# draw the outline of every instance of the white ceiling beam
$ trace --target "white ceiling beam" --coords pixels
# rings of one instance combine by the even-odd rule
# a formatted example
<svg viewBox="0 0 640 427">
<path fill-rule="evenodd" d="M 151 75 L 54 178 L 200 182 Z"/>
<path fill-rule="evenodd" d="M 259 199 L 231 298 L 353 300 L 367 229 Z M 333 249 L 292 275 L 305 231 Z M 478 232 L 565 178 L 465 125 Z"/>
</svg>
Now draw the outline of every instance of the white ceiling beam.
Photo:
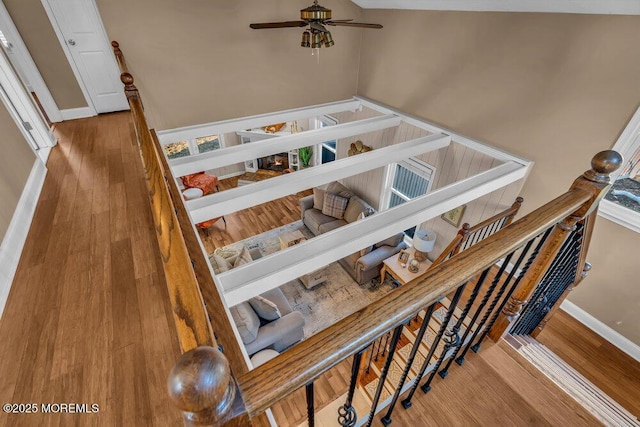
<svg viewBox="0 0 640 427">
<path fill-rule="evenodd" d="M 178 177 L 204 170 L 213 169 L 244 162 L 245 160 L 254 159 L 288 151 L 301 147 L 318 144 L 324 141 L 333 140 L 363 134 L 397 126 L 401 123 L 401 118 L 394 114 L 371 118 L 303 132 L 230 147 L 201 154 L 175 159 L 168 161 L 174 177 Z"/>
<path fill-rule="evenodd" d="M 488 12 L 519 12 L 552 13 L 595 14 L 640 15 L 640 2 L 636 0 L 351 0 L 363 9 L 399 9 L 422 10 L 463 11 Z"/>
<path fill-rule="evenodd" d="M 235 212 L 330 182 L 358 174 L 421 154 L 437 150 L 448 146 L 451 140 L 450 136 L 441 134 L 424 137 L 378 149 L 355 156 L 348 157 L 326 164 L 275 177 L 271 179 L 258 182 L 191 200 L 185 203 L 190 213 L 193 222 L 198 223 Z"/>
<path fill-rule="evenodd" d="M 388 106 L 376 102 L 370 99 L 363 97 L 355 97 L 361 101 L 363 106 L 379 112 L 383 114 L 395 114 L 402 118 L 402 121 L 433 133 L 442 133 L 451 135 L 453 141 L 468 147 L 472 149 L 502 161 L 515 161 L 524 165 L 530 165 L 532 162 L 508 152 L 483 143 L 452 131 L 449 129 L 437 126 L 424 119 L 410 115 Z"/>
<path fill-rule="evenodd" d="M 525 176 L 527 167 L 514 162 L 508 162 L 492 169 L 455 183 L 400 205 L 323 234 L 312 239 L 215 276 L 216 280 L 222 288 L 228 305 L 232 306 L 319 268 L 384 239 L 400 231 L 414 226 L 520 179 Z"/>
<path fill-rule="evenodd" d="M 227 120 L 192 126 L 160 131 L 157 132 L 159 140 L 162 145 L 179 141 L 188 140 L 200 137 L 227 133 L 262 127 L 274 124 L 297 120 L 301 120 L 324 115 L 347 111 L 354 111 L 360 108 L 360 101 L 353 99 L 293 109 Z"/>
</svg>

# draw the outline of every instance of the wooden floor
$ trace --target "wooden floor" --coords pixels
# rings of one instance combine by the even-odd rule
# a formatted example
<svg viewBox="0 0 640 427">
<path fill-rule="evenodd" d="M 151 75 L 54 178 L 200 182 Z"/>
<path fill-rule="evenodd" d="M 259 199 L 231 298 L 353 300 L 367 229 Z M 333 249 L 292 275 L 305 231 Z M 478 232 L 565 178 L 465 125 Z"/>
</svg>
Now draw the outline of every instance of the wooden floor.
<svg viewBox="0 0 640 427">
<path fill-rule="evenodd" d="M 181 417 L 168 402 L 165 384 L 168 372 L 179 355 L 179 351 L 154 232 L 139 155 L 133 141 L 127 113 L 116 113 L 58 124 L 56 131 L 60 143 L 52 150 L 48 165 L 49 169 L 28 238 L 0 324 L 0 402 L 5 403 L 96 403 L 100 411 L 95 414 L 0 414 L 0 426 L 113 426 L 180 425 Z"/>
<path fill-rule="evenodd" d="M 592 331 L 586 328 L 574 318 L 562 310 L 558 310 L 537 338 L 542 343 L 581 374 L 630 412 L 640 419 L 640 363 Z"/>
<path fill-rule="evenodd" d="M 0 326 L 0 400 L 4 403 L 62 403 L 99 404 L 98 414 L 0 414 L 0 426 L 74 425 L 113 426 L 182 425 L 181 418 L 166 399 L 166 377 L 179 352 L 158 253 L 139 158 L 133 140 L 128 113 L 117 113 L 58 124 L 59 145 L 51 151 L 49 171 Z M 487 345 L 479 355 L 470 355 L 464 367 L 453 369 L 445 382 L 438 378 L 432 392 L 425 397 L 419 391 L 410 410 L 398 409 L 394 415 L 394 425 L 595 425 L 595 421 L 582 413 L 566 396 L 529 372 L 530 367 L 514 363 L 508 348 Z M 222 246 L 299 219 L 298 195 L 227 217 L 227 230 L 217 222 L 206 245 Z M 346 361 L 316 383 L 317 408 L 346 389 L 350 367 Z M 305 407 L 303 390 L 273 411 L 292 425 L 303 418 Z M 572 348 L 559 335 L 557 347 Z M 575 341 L 583 332 L 575 332 L 568 341 Z M 222 186 L 234 187 L 233 181 L 222 182 Z"/>
</svg>

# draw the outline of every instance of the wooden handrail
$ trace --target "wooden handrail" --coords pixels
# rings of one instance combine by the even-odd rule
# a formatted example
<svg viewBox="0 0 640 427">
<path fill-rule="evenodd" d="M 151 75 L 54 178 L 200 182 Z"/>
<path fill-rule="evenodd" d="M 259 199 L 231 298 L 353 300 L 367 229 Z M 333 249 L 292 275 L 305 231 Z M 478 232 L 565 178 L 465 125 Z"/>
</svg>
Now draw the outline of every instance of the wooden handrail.
<svg viewBox="0 0 640 427">
<path fill-rule="evenodd" d="M 237 378 L 249 416 L 259 414 L 292 392 L 308 383 L 349 356 L 364 348 L 381 335 L 400 325 L 420 311 L 442 297 L 449 294 L 479 272 L 487 268 L 534 237 L 556 224 L 580 208 L 591 199 L 591 191 L 577 188 L 566 193 L 455 257 L 436 266 L 421 277 L 395 290 L 373 303 L 304 341 L 261 366 Z"/>
</svg>

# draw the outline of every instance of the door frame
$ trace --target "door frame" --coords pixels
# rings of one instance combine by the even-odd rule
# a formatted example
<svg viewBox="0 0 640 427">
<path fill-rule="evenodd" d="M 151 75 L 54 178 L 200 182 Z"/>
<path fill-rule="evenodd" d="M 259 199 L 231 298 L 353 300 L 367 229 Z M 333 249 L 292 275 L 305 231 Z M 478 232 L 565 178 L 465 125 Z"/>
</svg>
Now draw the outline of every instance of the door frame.
<svg viewBox="0 0 640 427">
<path fill-rule="evenodd" d="M 10 113 L 27 142 L 41 160 L 46 163 L 50 150 L 57 142 L 56 138 L 46 124 L 44 119 L 36 107 L 31 96 L 27 91 L 22 81 L 17 75 L 5 55 L 1 52 L 0 57 L 0 84 L 3 90 L 0 91 L 0 99 Z M 27 120 L 32 129 L 30 131 L 26 129 L 23 120 Z M 33 147 L 31 142 L 35 142 L 37 147 Z"/>
<path fill-rule="evenodd" d="M 26 75 L 28 83 L 36 94 L 40 103 L 45 111 L 51 122 L 59 122 L 63 120 L 61 113 L 53 97 L 41 75 L 26 46 L 3 2 L 0 0 L 0 22 L 5 28 L 4 33 L 10 40 L 13 45 L 13 50 L 22 70 Z"/>
<path fill-rule="evenodd" d="M 70 114 L 69 118 L 64 118 L 67 119 L 89 117 L 97 115 L 97 111 L 89 92 L 86 86 L 65 39 L 55 15 L 53 7 L 49 0 L 40 0 L 49 19 L 60 44 L 70 66 L 87 103 L 87 107 L 68 110 Z M 84 0 L 92 9 L 98 19 L 94 21 L 98 24 L 97 32 L 101 34 L 105 42 L 109 45 L 109 39 L 105 29 L 95 0 Z"/>
</svg>

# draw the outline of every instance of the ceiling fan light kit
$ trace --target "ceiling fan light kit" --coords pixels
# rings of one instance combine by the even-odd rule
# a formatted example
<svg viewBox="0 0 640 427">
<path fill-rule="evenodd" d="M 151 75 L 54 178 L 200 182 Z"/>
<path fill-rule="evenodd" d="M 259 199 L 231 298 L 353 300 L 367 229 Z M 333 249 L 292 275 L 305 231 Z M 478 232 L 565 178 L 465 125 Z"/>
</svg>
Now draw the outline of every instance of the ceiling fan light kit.
<svg viewBox="0 0 640 427">
<path fill-rule="evenodd" d="M 321 47 L 332 47 L 335 43 L 331 34 L 324 25 L 335 26 L 341 26 L 380 29 L 383 26 L 379 24 L 372 24 L 352 22 L 352 19 L 342 20 L 332 20 L 332 14 L 331 10 L 318 4 L 318 0 L 314 0 L 313 5 L 304 9 L 300 10 L 300 21 L 288 21 L 268 23 L 254 23 L 250 24 L 250 28 L 257 29 L 265 29 L 295 27 L 303 27 L 310 26 L 302 34 L 301 46 L 305 48 L 319 49 Z"/>
</svg>

